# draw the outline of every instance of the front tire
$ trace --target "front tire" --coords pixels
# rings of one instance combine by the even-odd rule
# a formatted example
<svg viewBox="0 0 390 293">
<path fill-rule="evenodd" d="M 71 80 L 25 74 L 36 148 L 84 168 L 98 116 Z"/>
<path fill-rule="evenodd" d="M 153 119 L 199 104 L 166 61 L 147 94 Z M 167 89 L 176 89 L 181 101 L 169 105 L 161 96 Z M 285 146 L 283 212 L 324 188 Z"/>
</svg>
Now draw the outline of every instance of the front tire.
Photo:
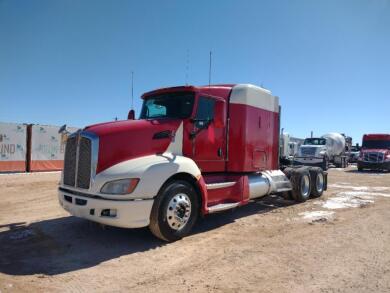
<svg viewBox="0 0 390 293">
<path fill-rule="evenodd" d="M 150 218 L 150 223 L 149 227 L 152 233 L 157 237 L 165 241 L 172 242 L 180 239 L 189 234 L 195 223 L 198 217 L 199 209 L 198 195 L 192 186 L 187 181 L 179 180 L 177 181 L 173 181 L 165 185 L 160 191 L 154 202 Z"/>
</svg>

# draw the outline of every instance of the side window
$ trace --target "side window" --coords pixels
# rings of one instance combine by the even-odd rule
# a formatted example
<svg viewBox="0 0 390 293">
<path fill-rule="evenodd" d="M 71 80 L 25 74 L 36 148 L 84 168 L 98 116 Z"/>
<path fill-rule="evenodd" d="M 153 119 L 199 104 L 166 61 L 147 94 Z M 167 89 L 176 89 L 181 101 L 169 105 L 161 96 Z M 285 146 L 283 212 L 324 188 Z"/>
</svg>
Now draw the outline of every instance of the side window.
<svg viewBox="0 0 390 293">
<path fill-rule="evenodd" d="M 198 101 L 198 106 L 196 114 L 196 124 L 195 124 L 197 128 L 202 128 L 203 126 L 214 118 L 214 114 L 215 100 L 210 98 L 202 97 L 200 97 Z"/>
</svg>

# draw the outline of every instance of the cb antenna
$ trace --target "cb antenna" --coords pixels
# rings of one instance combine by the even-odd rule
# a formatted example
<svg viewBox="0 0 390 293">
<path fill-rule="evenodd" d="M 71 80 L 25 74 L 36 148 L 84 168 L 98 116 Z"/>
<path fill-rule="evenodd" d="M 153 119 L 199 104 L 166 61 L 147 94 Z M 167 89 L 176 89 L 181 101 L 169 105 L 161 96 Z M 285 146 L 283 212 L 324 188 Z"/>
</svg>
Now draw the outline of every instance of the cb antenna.
<svg viewBox="0 0 390 293">
<path fill-rule="evenodd" d="M 185 82 L 186 86 L 188 86 L 189 72 L 189 51 L 187 48 L 186 55 L 186 60 L 185 75 Z"/>
<path fill-rule="evenodd" d="M 131 109 L 134 110 L 134 103 L 133 105 L 134 97 L 134 90 L 133 92 L 134 86 L 133 82 L 134 80 L 134 73 L 132 70 L 131 75 Z"/>
<path fill-rule="evenodd" d="M 212 61 L 212 52 L 210 49 L 209 62 L 209 87 L 211 84 L 211 77 Z"/>
</svg>

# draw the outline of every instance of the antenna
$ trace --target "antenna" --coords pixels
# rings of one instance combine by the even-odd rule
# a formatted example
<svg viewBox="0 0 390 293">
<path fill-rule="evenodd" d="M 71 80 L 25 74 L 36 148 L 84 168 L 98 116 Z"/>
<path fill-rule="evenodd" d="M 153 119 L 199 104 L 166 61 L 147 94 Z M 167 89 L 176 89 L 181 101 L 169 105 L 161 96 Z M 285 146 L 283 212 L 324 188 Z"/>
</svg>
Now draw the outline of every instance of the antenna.
<svg viewBox="0 0 390 293">
<path fill-rule="evenodd" d="M 187 48 L 186 55 L 186 60 L 185 75 L 185 82 L 186 86 L 188 85 L 189 71 L 189 51 Z"/>
<path fill-rule="evenodd" d="M 209 87 L 211 84 L 211 77 L 212 61 L 212 51 L 210 51 L 209 60 Z"/>
<path fill-rule="evenodd" d="M 134 95 L 133 88 L 134 88 L 133 83 L 134 77 L 134 73 L 132 70 L 131 75 L 131 109 L 134 110 L 134 106 L 133 103 L 134 99 Z"/>
</svg>

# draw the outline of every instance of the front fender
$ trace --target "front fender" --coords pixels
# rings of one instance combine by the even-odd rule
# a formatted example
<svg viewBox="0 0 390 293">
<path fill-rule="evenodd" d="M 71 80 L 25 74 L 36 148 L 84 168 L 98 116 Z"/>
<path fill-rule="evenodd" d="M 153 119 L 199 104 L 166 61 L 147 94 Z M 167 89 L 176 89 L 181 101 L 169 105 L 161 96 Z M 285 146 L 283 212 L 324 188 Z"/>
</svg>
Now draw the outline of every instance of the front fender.
<svg viewBox="0 0 390 293">
<path fill-rule="evenodd" d="M 125 161 L 117 164 L 96 175 L 92 189 L 93 193 L 106 198 L 119 199 L 143 199 L 152 198 L 157 195 L 158 192 L 162 185 L 172 176 L 178 173 L 187 173 L 191 175 L 195 178 L 199 178 L 201 176 L 201 172 L 196 164 L 192 159 L 182 156 L 169 153 L 165 153 L 160 155 L 151 155 Z M 134 191 L 128 195 L 113 195 L 101 194 L 100 191 L 104 184 L 109 181 L 116 180 L 126 178 L 139 178 L 140 180 Z"/>
</svg>

